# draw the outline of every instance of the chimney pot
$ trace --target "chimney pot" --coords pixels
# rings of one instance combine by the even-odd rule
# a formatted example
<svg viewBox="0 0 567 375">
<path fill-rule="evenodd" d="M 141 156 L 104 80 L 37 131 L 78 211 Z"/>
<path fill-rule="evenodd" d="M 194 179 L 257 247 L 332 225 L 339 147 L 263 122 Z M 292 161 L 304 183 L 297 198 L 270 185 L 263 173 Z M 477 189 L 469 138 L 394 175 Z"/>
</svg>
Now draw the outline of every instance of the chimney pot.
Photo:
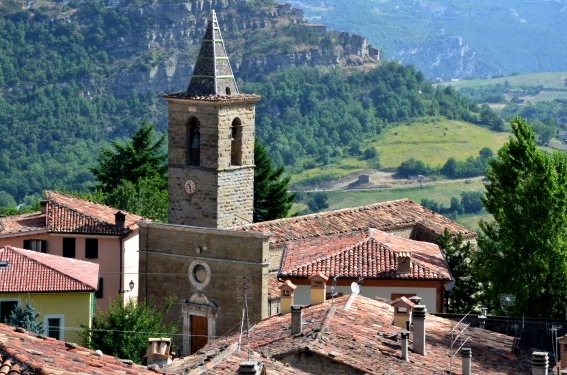
<svg viewBox="0 0 567 375">
<path fill-rule="evenodd" d="M 532 375 L 548 375 L 548 356 L 547 352 L 533 352 L 532 355 L 531 361 Z"/>
<path fill-rule="evenodd" d="M 298 334 L 302 332 L 302 306 L 298 305 L 292 305 L 291 308 L 291 332 L 293 335 Z"/>
<path fill-rule="evenodd" d="M 462 348 L 461 352 L 462 356 L 462 375 L 471 375 L 471 369 L 472 353 L 471 348 Z"/>
<path fill-rule="evenodd" d="M 403 330 L 402 329 L 401 336 L 401 348 L 402 352 L 401 356 L 402 360 L 409 362 L 409 331 Z"/>
<path fill-rule="evenodd" d="M 425 305 L 415 305 L 412 310 L 413 334 L 413 350 L 417 353 L 426 356 L 425 345 L 425 319 L 427 310 Z"/>
</svg>

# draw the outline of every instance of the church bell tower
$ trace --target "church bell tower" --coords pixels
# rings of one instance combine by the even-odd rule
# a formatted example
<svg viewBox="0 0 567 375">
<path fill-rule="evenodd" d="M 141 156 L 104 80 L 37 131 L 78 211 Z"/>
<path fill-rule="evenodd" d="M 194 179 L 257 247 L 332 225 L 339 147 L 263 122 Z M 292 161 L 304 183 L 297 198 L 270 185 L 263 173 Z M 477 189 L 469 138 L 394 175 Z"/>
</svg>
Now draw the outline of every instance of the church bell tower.
<svg viewBox="0 0 567 375">
<path fill-rule="evenodd" d="M 255 105 L 260 96 L 239 93 L 223 41 L 214 9 L 208 20 L 206 31 L 187 91 L 164 96 L 169 108 L 168 129 L 169 154 L 168 171 L 168 188 L 169 196 L 168 223 L 213 228 L 224 228 L 252 222 L 253 204 L 255 115 Z"/>
</svg>

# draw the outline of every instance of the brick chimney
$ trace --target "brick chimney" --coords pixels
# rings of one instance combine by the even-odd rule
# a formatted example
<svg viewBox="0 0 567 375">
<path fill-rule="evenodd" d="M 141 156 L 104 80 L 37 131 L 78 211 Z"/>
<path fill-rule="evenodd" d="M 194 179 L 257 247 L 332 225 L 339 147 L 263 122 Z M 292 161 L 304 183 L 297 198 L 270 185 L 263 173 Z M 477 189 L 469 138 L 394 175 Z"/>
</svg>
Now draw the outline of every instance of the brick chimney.
<svg viewBox="0 0 567 375">
<path fill-rule="evenodd" d="M 532 375 L 548 375 L 548 356 L 547 352 L 533 352 L 532 354 L 531 361 Z"/>
<path fill-rule="evenodd" d="M 426 355 L 425 346 L 425 319 L 427 310 L 425 305 L 415 305 L 412 310 L 413 332 L 413 351 L 417 353 L 422 355 Z"/>
<path fill-rule="evenodd" d="M 411 252 L 407 251 L 401 251 L 396 253 L 397 257 L 397 273 L 410 273 L 411 271 Z"/>
<path fill-rule="evenodd" d="M 326 290 L 326 284 L 328 277 L 321 273 L 313 275 L 309 277 L 311 284 L 311 297 L 310 301 L 311 305 L 321 304 L 325 302 Z"/>
<path fill-rule="evenodd" d="M 237 372 L 238 375 L 264 375 L 266 374 L 266 370 L 264 365 L 260 362 L 254 361 L 248 361 L 244 362 L 240 362 Z"/>
<path fill-rule="evenodd" d="M 148 338 L 148 346 L 147 353 L 144 357 L 147 361 L 147 365 L 148 367 L 157 365 L 160 368 L 172 362 L 171 351 L 171 338 Z"/>
<path fill-rule="evenodd" d="M 297 287 L 289 280 L 287 280 L 279 287 L 280 291 L 280 314 L 286 314 L 291 312 L 291 306 L 293 305 L 294 297 L 294 291 Z"/>
<path fill-rule="evenodd" d="M 125 219 L 126 215 L 125 212 L 121 211 L 119 211 L 115 213 L 115 225 L 117 229 L 124 229 L 125 225 Z"/>
<path fill-rule="evenodd" d="M 402 352 L 401 357 L 403 361 L 409 362 L 409 331 L 405 330 L 402 330 L 401 335 L 401 350 Z"/>
<path fill-rule="evenodd" d="M 471 348 L 462 348 L 461 352 L 462 356 L 462 375 L 471 375 L 471 369 L 472 353 Z"/>
<path fill-rule="evenodd" d="M 292 305 L 291 308 L 291 334 L 294 334 L 292 335 L 298 334 L 302 332 L 302 306 L 300 305 Z"/>
</svg>

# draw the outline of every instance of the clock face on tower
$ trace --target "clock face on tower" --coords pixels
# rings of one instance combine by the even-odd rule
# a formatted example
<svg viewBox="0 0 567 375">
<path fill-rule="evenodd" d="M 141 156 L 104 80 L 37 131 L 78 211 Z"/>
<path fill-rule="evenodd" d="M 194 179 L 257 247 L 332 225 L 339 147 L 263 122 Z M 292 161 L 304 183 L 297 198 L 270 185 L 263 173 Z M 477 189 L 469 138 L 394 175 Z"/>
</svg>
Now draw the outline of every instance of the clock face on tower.
<svg viewBox="0 0 567 375">
<path fill-rule="evenodd" d="M 187 180 L 184 185 L 184 189 L 187 194 L 191 195 L 195 192 L 196 188 L 196 185 L 194 181 L 192 180 Z"/>
</svg>

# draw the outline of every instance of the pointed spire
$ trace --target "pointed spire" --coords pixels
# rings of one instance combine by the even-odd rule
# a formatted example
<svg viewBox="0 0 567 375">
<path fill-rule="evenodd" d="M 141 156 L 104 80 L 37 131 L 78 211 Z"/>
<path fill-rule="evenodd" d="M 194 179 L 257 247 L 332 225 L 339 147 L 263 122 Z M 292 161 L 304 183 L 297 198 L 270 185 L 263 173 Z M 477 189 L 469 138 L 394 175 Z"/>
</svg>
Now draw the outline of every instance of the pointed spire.
<svg viewBox="0 0 567 375">
<path fill-rule="evenodd" d="M 208 20 L 207 28 L 197 60 L 193 72 L 187 92 L 188 96 L 233 95 L 238 94 L 238 90 L 224 44 L 221 34 L 217 18 L 213 9 Z"/>
</svg>

